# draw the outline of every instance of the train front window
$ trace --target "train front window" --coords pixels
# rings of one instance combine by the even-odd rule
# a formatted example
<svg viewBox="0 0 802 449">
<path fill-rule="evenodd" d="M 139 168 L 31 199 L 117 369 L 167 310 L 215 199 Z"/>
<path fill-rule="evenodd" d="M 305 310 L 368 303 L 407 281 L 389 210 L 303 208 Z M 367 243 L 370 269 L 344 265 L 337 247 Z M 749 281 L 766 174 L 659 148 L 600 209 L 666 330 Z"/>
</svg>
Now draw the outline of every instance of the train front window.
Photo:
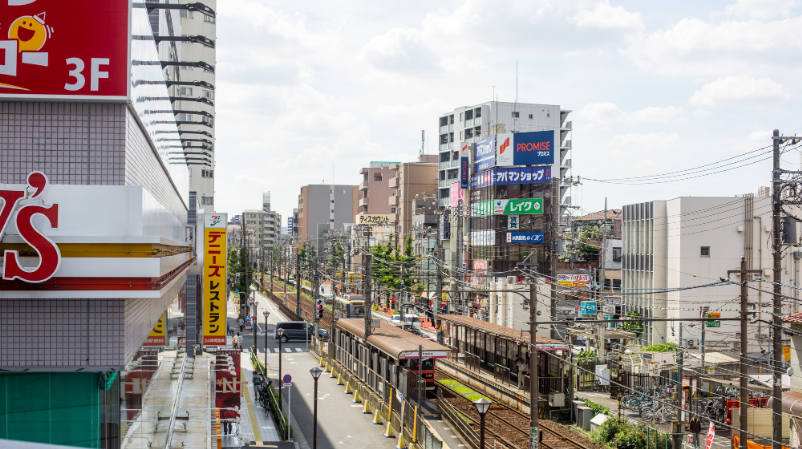
<svg viewBox="0 0 802 449">
<path fill-rule="evenodd" d="M 351 305 L 351 315 L 356 316 L 364 316 L 365 310 L 365 306 L 363 305 Z"/>
<path fill-rule="evenodd" d="M 406 368 L 413 370 L 418 370 L 418 359 L 406 359 Z M 433 370 L 433 363 L 432 359 L 424 359 L 423 363 L 422 370 Z"/>
</svg>

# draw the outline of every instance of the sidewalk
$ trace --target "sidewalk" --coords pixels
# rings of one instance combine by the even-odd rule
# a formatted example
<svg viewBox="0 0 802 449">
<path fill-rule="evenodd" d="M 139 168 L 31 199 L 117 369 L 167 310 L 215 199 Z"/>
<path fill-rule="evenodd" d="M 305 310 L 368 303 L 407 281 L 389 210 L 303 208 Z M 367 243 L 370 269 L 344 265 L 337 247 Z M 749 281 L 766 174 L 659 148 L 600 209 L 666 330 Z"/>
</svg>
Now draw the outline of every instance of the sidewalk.
<svg viewBox="0 0 802 449">
<path fill-rule="evenodd" d="M 248 383 L 243 385 L 243 394 L 241 398 L 241 410 L 240 414 L 241 420 L 240 424 L 241 426 L 240 434 L 243 439 L 253 445 L 258 441 L 264 443 L 281 441 L 279 434 L 269 410 L 263 409 L 256 400 L 254 391 L 253 378 L 254 367 L 247 352 L 243 352 L 241 359 L 242 377 L 242 381 Z"/>
</svg>

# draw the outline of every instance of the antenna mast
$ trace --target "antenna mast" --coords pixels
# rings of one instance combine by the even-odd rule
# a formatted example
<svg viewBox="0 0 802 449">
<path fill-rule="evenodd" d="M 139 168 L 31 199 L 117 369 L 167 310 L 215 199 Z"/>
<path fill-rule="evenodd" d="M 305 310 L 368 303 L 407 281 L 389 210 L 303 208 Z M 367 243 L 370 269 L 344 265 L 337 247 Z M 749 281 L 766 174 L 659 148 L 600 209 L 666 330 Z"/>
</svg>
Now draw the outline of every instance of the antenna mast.
<svg viewBox="0 0 802 449">
<path fill-rule="evenodd" d="M 425 149 L 425 130 L 422 130 L 422 142 L 420 151 L 420 155 L 424 155 Z"/>
</svg>

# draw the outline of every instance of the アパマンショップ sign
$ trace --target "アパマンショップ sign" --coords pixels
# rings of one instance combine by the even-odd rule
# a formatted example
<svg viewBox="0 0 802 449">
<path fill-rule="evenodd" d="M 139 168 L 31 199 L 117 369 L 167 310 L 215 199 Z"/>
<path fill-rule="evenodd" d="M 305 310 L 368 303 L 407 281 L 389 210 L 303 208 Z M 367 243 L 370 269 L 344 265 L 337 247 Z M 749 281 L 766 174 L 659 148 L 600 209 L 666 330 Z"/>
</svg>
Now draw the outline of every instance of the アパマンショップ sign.
<svg viewBox="0 0 802 449">
<path fill-rule="evenodd" d="M 10 0 L 0 8 L 0 97 L 58 98 L 63 97 L 107 97 L 126 98 L 128 89 L 129 37 L 129 3 L 125 1 L 93 0 Z"/>
</svg>

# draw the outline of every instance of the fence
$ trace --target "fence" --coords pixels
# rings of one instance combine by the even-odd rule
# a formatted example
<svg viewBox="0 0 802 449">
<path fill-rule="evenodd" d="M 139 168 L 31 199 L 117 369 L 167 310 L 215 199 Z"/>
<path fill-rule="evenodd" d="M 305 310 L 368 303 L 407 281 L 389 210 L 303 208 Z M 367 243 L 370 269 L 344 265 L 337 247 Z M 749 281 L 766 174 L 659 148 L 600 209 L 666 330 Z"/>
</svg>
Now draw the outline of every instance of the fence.
<svg viewBox="0 0 802 449">
<path fill-rule="evenodd" d="M 272 386 L 267 388 L 268 403 L 278 431 L 281 438 L 285 438 L 287 434 L 287 428 L 288 424 L 286 415 L 283 411 L 279 409 L 278 402 L 278 396 Z M 267 376 L 264 367 L 257 359 L 257 354 L 251 350 L 250 356 L 256 370 L 267 380 Z M 293 427 L 289 424 L 289 432 L 291 438 L 294 433 Z"/>
</svg>

